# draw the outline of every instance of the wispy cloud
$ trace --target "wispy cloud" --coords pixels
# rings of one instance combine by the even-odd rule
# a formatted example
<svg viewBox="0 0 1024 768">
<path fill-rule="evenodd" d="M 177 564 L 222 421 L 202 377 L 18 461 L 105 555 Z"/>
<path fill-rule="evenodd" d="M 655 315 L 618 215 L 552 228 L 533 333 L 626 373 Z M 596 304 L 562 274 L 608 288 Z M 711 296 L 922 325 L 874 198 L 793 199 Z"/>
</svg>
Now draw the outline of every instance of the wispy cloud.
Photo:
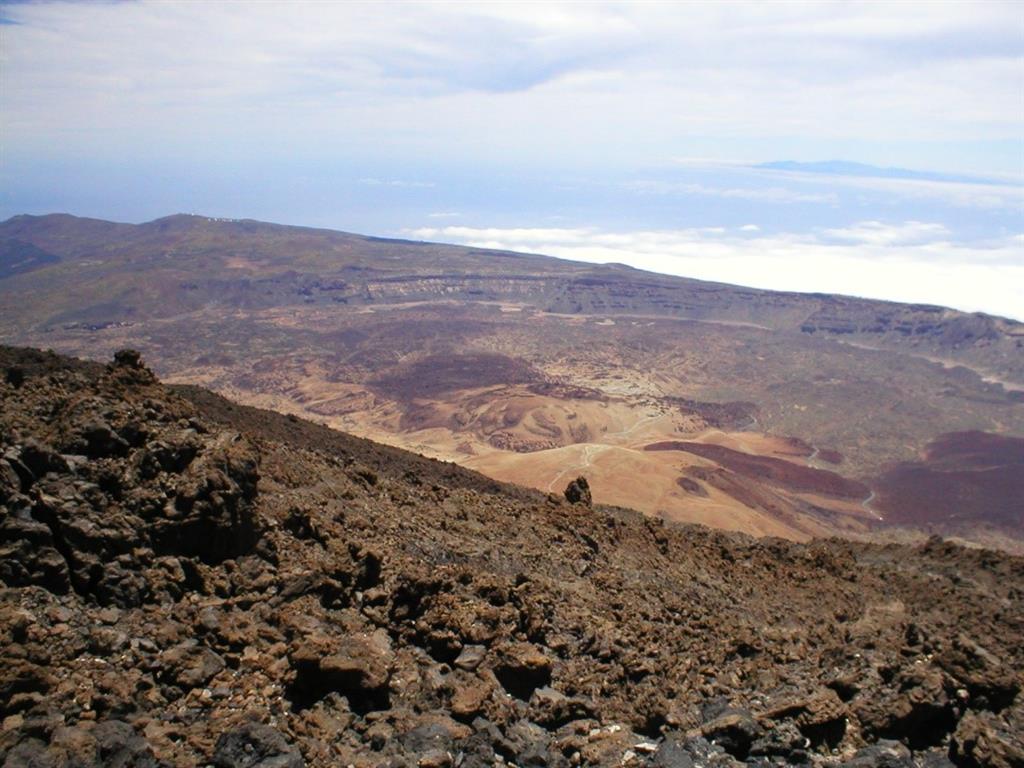
<svg viewBox="0 0 1024 768">
<path fill-rule="evenodd" d="M 373 177 L 366 177 L 359 179 L 359 183 L 367 186 L 403 188 L 431 188 L 436 186 L 433 182 L 399 179 L 381 179 Z"/>
<path fill-rule="evenodd" d="M 627 187 L 635 192 L 643 194 L 679 194 L 748 200 L 767 203 L 787 204 L 798 203 L 813 203 L 834 204 L 838 203 L 838 196 L 832 192 L 803 192 L 781 187 L 718 187 L 697 183 L 675 182 L 652 180 L 638 180 L 627 183 Z"/>
<path fill-rule="evenodd" d="M 840 193 L 860 190 L 891 199 L 933 202 L 958 208 L 1024 211 L 1024 174 L 1007 173 L 973 176 L 952 172 L 886 168 L 845 161 L 810 162 L 775 161 L 753 164 L 710 159 L 674 158 L 672 164 L 683 169 L 682 173 L 715 172 L 746 181 L 746 186 L 725 187 L 682 181 L 640 179 L 629 182 L 628 186 L 638 192 L 656 194 L 687 194 L 782 203 L 835 203 L 840 202 Z"/>
<path fill-rule="evenodd" d="M 817 174 L 825 176 L 901 179 L 926 181 L 985 184 L 998 184 L 1003 182 L 996 179 L 977 176 L 891 167 L 882 167 L 856 162 L 834 160 L 830 161 L 798 162 L 794 161 L 773 161 L 756 164 L 752 167 L 758 170 L 778 171 L 801 174 Z"/>
<path fill-rule="evenodd" d="M 932 223 L 913 221 L 892 224 L 875 221 L 866 221 L 842 228 L 825 229 L 822 234 L 829 239 L 865 245 L 886 246 L 927 243 L 939 241 L 946 242 L 951 234 L 947 227 L 939 223 Z"/>
<path fill-rule="evenodd" d="M 883 194 L 895 198 L 935 202 L 959 208 L 973 209 L 1004 210 L 1024 212 L 1024 185 L 959 183 L 952 182 L 900 179 L 862 178 L 847 177 L 838 180 L 837 185 Z"/>
<path fill-rule="evenodd" d="M 531 251 L 585 262 L 625 264 L 657 272 L 771 289 L 849 294 L 890 300 L 937 304 L 972 311 L 981 310 L 1024 320 L 1024 261 L 1020 258 L 1024 236 L 1019 234 L 978 243 L 954 242 L 945 226 L 922 222 L 885 223 L 870 221 L 845 228 L 798 234 L 752 235 L 748 226 L 727 232 L 696 229 L 609 232 L 596 228 L 478 228 L 460 227 L 420 228 L 409 233 L 417 238 L 448 241 L 480 247 Z"/>
<path fill-rule="evenodd" d="M 882 194 L 894 198 L 933 201 L 960 208 L 1024 210 L 1024 180 L 1016 180 L 975 177 L 968 181 L 962 175 L 932 172 L 897 171 L 889 175 L 882 173 L 833 171 L 828 173 L 801 170 L 802 164 L 772 164 L 753 166 L 755 172 L 771 177 L 779 177 L 807 184 L 828 185 L 835 189 L 859 189 Z M 860 165 L 842 163 L 836 167 Z"/>
</svg>

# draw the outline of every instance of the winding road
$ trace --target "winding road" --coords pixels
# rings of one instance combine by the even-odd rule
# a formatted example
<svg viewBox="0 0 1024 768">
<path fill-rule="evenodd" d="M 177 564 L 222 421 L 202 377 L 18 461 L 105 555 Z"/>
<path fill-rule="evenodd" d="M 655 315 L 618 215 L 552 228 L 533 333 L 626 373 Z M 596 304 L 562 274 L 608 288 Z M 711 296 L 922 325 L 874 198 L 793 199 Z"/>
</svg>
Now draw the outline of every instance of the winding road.
<svg viewBox="0 0 1024 768">
<path fill-rule="evenodd" d="M 883 516 L 870 506 L 872 501 L 875 499 L 876 495 L 874 491 L 870 490 L 869 494 L 861 503 L 862 508 L 866 511 L 875 516 L 876 519 L 880 520 L 884 520 Z"/>
<path fill-rule="evenodd" d="M 594 454 L 602 452 L 612 446 L 597 444 L 583 444 L 582 461 L 574 466 L 563 469 L 557 473 L 547 486 L 547 492 L 554 492 L 554 487 L 567 473 L 576 472 L 586 469 L 591 466 Z"/>
<path fill-rule="evenodd" d="M 871 507 L 871 503 L 876 497 L 875 492 L 869 488 L 869 495 L 860 502 L 862 509 L 873 516 L 878 520 L 884 520 L 884 518 L 878 511 Z M 816 469 L 823 469 L 814 463 L 815 460 L 820 453 L 820 449 L 812 444 L 809 444 L 813 451 L 805 460 L 808 467 Z"/>
<path fill-rule="evenodd" d="M 614 446 L 603 444 L 586 443 L 581 445 L 583 451 L 580 462 L 573 466 L 563 469 L 556 474 L 548 484 L 546 488 L 548 492 L 554 492 L 554 488 L 568 473 L 581 471 L 591 467 L 594 456 Z M 643 426 L 660 418 L 664 414 L 654 414 L 637 420 L 632 426 L 617 432 L 605 433 L 604 438 L 616 438 L 629 436 Z"/>
</svg>

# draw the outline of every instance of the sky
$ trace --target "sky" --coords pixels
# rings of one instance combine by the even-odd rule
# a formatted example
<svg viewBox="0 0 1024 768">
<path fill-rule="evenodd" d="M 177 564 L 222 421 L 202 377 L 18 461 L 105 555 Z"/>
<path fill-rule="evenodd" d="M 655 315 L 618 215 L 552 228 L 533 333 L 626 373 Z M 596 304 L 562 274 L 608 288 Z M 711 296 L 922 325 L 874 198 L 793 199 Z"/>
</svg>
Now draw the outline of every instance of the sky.
<svg viewBox="0 0 1024 768">
<path fill-rule="evenodd" d="M 492 246 L 597 262 L 613 261 L 672 274 L 778 289 L 830 292 L 939 304 L 1024 319 L 1024 2 L 838 3 L 318 3 L 230 2 L 0 3 L 0 216 L 58 211 L 136 223 L 178 212 L 328 227 L 369 234 Z"/>
</svg>

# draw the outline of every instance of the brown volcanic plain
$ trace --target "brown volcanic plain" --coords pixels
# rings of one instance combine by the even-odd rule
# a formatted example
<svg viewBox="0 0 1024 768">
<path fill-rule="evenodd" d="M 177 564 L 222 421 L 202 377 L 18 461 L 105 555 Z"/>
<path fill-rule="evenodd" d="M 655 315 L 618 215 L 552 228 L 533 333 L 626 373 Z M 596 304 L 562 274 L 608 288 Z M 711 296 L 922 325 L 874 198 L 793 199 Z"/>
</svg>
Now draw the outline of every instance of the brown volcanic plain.
<svg viewBox="0 0 1024 768">
<path fill-rule="evenodd" d="M 498 479 L 557 493 L 578 473 L 589 477 L 596 502 L 629 506 L 667 519 L 798 539 L 827 534 L 878 535 L 880 530 L 940 532 L 1014 548 L 1005 535 L 1024 537 L 1020 482 L 1024 448 L 1024 325 L 1010 320 L 929 306 L 897 304 L 835 296 L 770 292 L 646 273 L 619 265 L 588 265 L 532 255 L 365 237 L 330 231 L 182 215 L 134 226 L 55 215 L 15 217 L 0 225 L 0 339 L 103 360 L 124 346 L 138 347 L 165 380 L 201 384 L 241 402 L 309 417 L 336 428 L 461 464 Z"/>
</svg>

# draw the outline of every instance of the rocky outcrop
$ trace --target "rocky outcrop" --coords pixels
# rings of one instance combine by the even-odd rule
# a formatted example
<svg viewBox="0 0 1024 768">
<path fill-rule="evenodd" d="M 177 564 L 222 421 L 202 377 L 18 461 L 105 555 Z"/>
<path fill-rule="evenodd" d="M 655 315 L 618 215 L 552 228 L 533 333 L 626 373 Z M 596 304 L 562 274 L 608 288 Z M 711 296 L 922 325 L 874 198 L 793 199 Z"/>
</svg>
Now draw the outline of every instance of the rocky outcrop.
<svg viewBox="0 0 1024 768">
<path fill-rule="evenodd" d="M 585 503 L 586 481 L 579 478 L 568 501 L 500 486 L 458 468 L 346 438 L 288 417 L 233 406 L 192 390 L 190 401 L 160 386 L 135 354 L 125 353 L 108 368 L 0 348 L 0 368 L 23 373 L 0 378 L 0 766 L 127 766 L 259 768 L 314 766 L 722 766 L 1021 766 L 1024 560 L 935 540 L 919 548 L 822 541 L 804 545 L 672 525 Z"/>
<path fill-rule="evenodd" d="M 588 507 L 592 505 L 592 497 L 589 484 L 585 477 L 581 476 L 569 483 L 564 492 L 565 499 L 571 504 L 581 504 Z"/>
<path fill-rule="evenodd" d="M 201 577 L 193 560 L 209 565 L 251 551 L 258 537 L 252 514 L 258 478 L 258 460 L 250 444 L 238 434 L 212 430 L 195 418 L 186 404 L 153 399 L 162 390 L 134 351 L 120 351 L 112 365 L 86 386 L 70 372 L 54 375 L 44 403 L 28 389 L 16 388 L 5 397 L 5 414 L 11 418 L 0 440 L 0 496 L 4 501 L 4 514 L 0 522 L 0 573 L 8 585 L 39 585 L 60 594 L 72 591 L 105 605 L 132 606 L 160 599 L 161 595 L 178 597 Z M 37 418 L 40 410 L 47 412 L 44 422 Z"/>
</svg>

